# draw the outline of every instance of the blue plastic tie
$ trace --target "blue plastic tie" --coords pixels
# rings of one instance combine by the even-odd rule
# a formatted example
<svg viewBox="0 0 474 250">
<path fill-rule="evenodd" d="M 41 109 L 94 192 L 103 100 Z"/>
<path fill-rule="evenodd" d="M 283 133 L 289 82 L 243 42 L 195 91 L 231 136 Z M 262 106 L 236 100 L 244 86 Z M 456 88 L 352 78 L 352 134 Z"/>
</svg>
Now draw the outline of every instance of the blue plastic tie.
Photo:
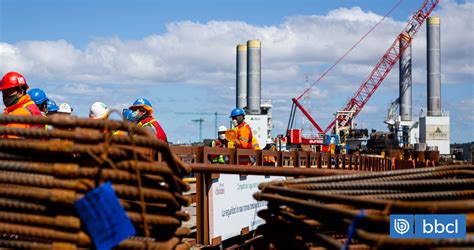
<svg viewBox="0 0 474 250">
<path fill-rule="evenodd" d="M 365 216 L 364 209 L 361 209 L 360 212 L 354 219 L 349 227 L 347 238 L 343 247 L 341 248 L 344 250 L 348 250 L 350 242 L 356 231 L 357 227 L 357 225 L 356 225 L 359 220 Z"/>
<path fill-rule="evenodd" d="M 76 209 L 81 219 L 88 231 L 97 250 L 109 250 L 118 244 L 123 240 L 135 234 L 136 231 L 126 213 L 126 212 L 119 202 L 118 198 L 109 180 L 99 187 L 94 189 L 86 194 L 83 198 L 75 202 Z"/>
</svg>

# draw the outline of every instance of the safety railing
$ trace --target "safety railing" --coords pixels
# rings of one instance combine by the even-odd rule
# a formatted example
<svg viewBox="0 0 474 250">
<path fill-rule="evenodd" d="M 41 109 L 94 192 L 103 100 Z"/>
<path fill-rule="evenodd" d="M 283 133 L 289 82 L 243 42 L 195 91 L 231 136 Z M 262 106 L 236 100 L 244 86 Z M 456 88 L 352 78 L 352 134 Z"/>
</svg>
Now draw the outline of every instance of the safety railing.
<svg viewBox="0 0 474 250">
<path fill-rule="evenodd" d="M 380 171 L 398 169 L 398 165 L 402 168 L 406 168 L 407 163 L 403 163 L 397 159 L 385 157 L 366 155 L 343 155 L 318 152 L 298 151 L 292 151 L 288 152 L 284 151 L 237 149 L 202 147 L 171 146 L 171 151 L 179 157 L 184 163 L 195 163 L 212 164 L 212 158 L 221 155 L 225 156 L 225 163 L 218 162 L 222 164 L 239 165 L 270 166 L 281 167 L 306 168 L 343 169 L 351 170 L 374 171 Z"/>
<path fill-rule="evenodd" d="M 184 162 L 189 164 L 193 172 L 192 178 L 196 181 L 195 186 L 196 193 L 192 194 L 191 200 L 196 202 L 196 242 L 205 245 L 217 245 L 222 243 L 222 239 L 218 237 L 212 237 L 211 230 L 212 224 L 211 213 L 212 201 L 211 193 L 212 189 L 224 174 L 232 174 L 239 175 L 244 182 L 247 177 L 258 175 L 263 176 L 287 176 L 297 177 L 304 176 L 308 177 L 321 176 L 354 174 L 358 173 L 411 168 L 416 168 L 415 161 L 401 160 L 398 154 L 391 157 L 384 157 L 372 155 L 342 155 L 318 152 L 296 151 L 287 152 L 283 151 L 237 149 L 202 147 L 170 146 L 171 151 Z M 225 156 L 225 164 L 213 164 L 211 160 L 220 155 Z M 248 234 L 250 228 L 242 228 L 242 237 Z"/>
</svg>

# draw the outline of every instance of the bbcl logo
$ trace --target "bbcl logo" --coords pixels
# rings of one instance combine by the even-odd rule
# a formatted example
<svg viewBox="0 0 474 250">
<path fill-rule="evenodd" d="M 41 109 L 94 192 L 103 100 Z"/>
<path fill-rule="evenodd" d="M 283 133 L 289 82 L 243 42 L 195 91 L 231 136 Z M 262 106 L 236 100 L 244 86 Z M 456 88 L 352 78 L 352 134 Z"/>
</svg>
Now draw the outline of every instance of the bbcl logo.
<svg viewBox="0 0 474 250">
<path fill-rule="evenodd" d="M 407 220 L 403 219 L 395 219 L 394 222 L 394 229 L 398 234 L 402 235 L 408 233 L 410 230 L 410 224 Z"/>
<path fill-rule="evenodd" d="M 413 215 L 399 214 L 397 215 L 390 215 L 390 237 L 393 238 L 466 238 L 466 215 L 450 214 L 429 214 Z"/>
</svg>

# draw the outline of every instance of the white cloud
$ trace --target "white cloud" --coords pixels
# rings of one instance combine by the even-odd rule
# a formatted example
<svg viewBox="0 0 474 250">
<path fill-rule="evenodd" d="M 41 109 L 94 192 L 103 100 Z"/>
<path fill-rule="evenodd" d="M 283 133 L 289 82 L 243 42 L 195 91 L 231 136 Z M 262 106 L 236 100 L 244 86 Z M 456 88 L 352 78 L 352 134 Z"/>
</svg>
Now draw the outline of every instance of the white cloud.
<svg viewBox="0 0 474 250">
<path fill-rule="evenodd" d="M 334 9 L 326 15 L 298 16 L 288 17 L 281 25 L 271 26 L 256 26 L 236 21 L 210 21 L 206 23 L 199 23 L 188 21 L 169 23 L 165 34 L 148 36 L 140 40 L 122 40 L 118 37 L 97 39 L 91 42 L 82 51 L 64 40 L 52 41 L 24 41 L 17 44 L 0 43 L 0 71 L 16 70 L 45 79 L 89 83 L 139 83 L 152 82 L 156 83 L 177 82 L 192 84 L 210 85 L 224 81 L 234 81 L 235 45 L 255 38 L 262 40 L 262 76 L 266 82 L 288 82 L 302 75 L 302 66 L 321 72 L 330 65 L 351 46 L 382 17 L 372 12 L 366 12 L 358 7 Z M 443 67 L 443 74 L 448 75 L 462 73 L 473 76 L 473 45 L 464 41 L 473 41 L 472 3 L 458 4 L 449 1 L 441 5 L 441 10 L 437 12 L 442 18 L 442 29 L 451 31 L 443 36 L 443 58 L 450 62 Z M 362 82 L 405 24 L 388 18 L 358 46 L 325 80 L 328 84 L 340 86 L 341 90 L 350 91 L 362 83 L 349 80 L 357 76 Z M 424 39 L 418 38 L 415 41 L 414 57 L 424 58 Z M 419 37 L 425 32 L 421 27 Z M 414 70 L 420 67 L 421 63 L 417 63 Z"/>
<path fill-rule="evenodd" d="M 258 26 L 238 21 L 211 21 L 204 23 L 182 21 L 166 24 L 166 33 L 151 35 L 138 40 L 124 40 L 118 37 L 94 39 L 81 50 L 66 40 L 48 41 L 23 41 L 16 44 L 0 43 L 0 72 L 15 70 L 24 73 L 27 78 L 31 75 L 40 80 L 68 83 L 57 98 L 68 99 L 68 95 L 78 94 L 92 96 L 106 95 L 106 91 L 96 84 L 118 83 L 149 84 L 163 84 L 178 83 L 208 87 L 229 103 L 234 103 L 235 61 L 235 46 L 250 39 L 262 40 L 262 98 L 272 99 L 275 113 L 279 111 L 285 114 L 275 118 L 286 120 L 292 97 L 298 96 L 305 87 L 304 73 L 316 73 L 315 79 L 332 64 L 383 16 L 354 7 L 333 10 L 324 15 L 292 16 L 285 19 L 281 24 L 269 26 Z M 342 106 L 364 81 L 403 27 L 406 21 L 396 21 L 387 17 L 384 22 L 376 29 L 339 65 L 312 90 L 313 111 L 320 117 L 331 117 L 333 112 Z M 442 1 L 434 14 L 441 16 L 442 42 L 442 71 L 443 83 L 452 84 L 471 82 L 474 78 L 474 50 L 473 43 L 474 37 L 473 2 L 458 4 L 451 1 Z M 424 84 L 426 80 L 426 57 L 425 26 L 422 26 L 413 44 L 413 79 L 415 83 Z M 398 67 L 396 64 L 381 92 L 395 92 Z M 369 103 L 363 112 L 378 113 L 386 107 L 379 108 L 373 103 Z"/>
</svg>

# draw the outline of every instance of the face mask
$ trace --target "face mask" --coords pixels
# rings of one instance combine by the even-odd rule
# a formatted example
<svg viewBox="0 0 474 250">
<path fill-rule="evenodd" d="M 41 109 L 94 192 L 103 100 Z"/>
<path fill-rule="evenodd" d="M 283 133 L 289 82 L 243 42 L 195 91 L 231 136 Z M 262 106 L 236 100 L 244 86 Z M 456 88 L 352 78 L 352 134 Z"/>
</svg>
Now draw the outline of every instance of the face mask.
<svg viewBox="0 0 474 250">
<path fill-rule="evenodd" d="M 218 136 L 220 140 L 224 140 L 225 138 L 225 134 L 219 134 L 219 136 Z"/>
<path fill-rule="evenodd" d="M 15 94 L 4 97 L 3 98 L 3 102 L 6 107 L 9 107 L 15 104 L 19 101 L 20 98 L 18 98 L 18 94 L 16 92 Z"/>
<path fill-rule="evenodd" d="M 140 118 L 139 117 L 138 111 L 135 111 L 131 113 L 131 121 L 136 121 Z"/>
<path fill-rule="evenodd" d="M 233 119 L 232 122 L 232 124 L 234 127 L 238 126 L 238 123 L 236 119 Z"/>
</svg>

